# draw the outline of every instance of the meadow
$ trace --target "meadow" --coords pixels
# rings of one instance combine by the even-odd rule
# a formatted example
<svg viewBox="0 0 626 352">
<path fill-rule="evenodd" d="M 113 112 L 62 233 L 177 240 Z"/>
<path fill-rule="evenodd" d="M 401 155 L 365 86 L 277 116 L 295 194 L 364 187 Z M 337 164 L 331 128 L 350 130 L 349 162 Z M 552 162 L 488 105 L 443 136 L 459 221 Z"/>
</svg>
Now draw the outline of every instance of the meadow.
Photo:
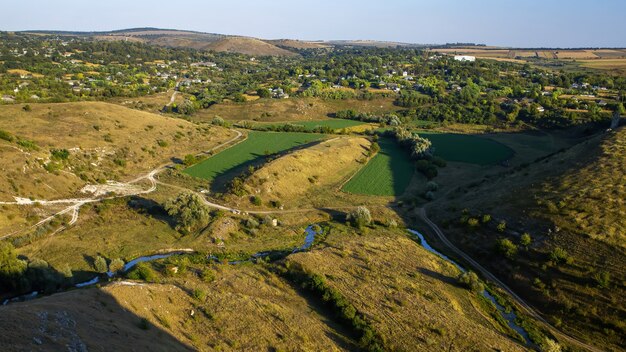
<svg viewBox="0 0 626 352">
<path fill-rule="evenodd" d="M 184 172 L 192 176 L 212 181 L 225 174 L 229 174 L 247 165 L 250 165 L 261 158 L 320 140 L 325 137 L 323 134 L 301 133 L 288 133 L 266 132 L 250 131 L 246 140 L 191 167 L 187 168 Z"/>
<path fill-rule="evenodd" d="M 301 121 L 296 121 L 284 122 L 296 125 L 303 126 L 308 130 L 312 130 L 317 127 L 326 127 L 330 128 L 334 130 L 353 127 L 362 125 L 366 124 L 364 122 L 352 120 L 342 119 L 331 119 L 327 120 Z M 270 123 L 258 123 L 254 126 L 261 127 L 269 127 L 267 128 L 278 127 L 284 124 Z"/>
<path fill-rule="evenodd" d="M 490 139 L 470 135 L 449 133 L 419 132 L 420 136 L 427 138 L 431 141 L 435 150 L 435 155 L 452 162 L 462 162 L 483 165 L 489 165 L 498 163 L 510 158 L 515 154 L 512 149 L 505 145 Z"/>
<path fill-rule="evenodd" d="M 357 174 L 344 185 L 343 190 L 350 193 L 375 195 L 382 196 L 397 196 L 403 193 L 410 182 L 414 171 L 414 166 L 405 150 L 390 139 L 383 138 L 378 141 L 381 148 L 380 152 L 369 161 L 367 165 L 360 170 Z"/>
</svg>

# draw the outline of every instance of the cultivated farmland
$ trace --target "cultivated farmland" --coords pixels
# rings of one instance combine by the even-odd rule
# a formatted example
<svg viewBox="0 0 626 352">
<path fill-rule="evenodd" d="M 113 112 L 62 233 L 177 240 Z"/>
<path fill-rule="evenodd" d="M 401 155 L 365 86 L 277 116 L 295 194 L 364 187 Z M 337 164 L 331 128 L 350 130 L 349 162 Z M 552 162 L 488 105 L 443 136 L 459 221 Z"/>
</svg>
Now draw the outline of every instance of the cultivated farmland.
<svg viewBox="0 0 626 352">
<path fill-rule="evenodd" d="M 208 159 L 185 170 L 186 173 L 192 176 L 213 181 L 216 177 L 235 172 L 248 165 L 251 165 L 263 157 L 320 140 L 325 136 L 321 134 L 303 133 L 286 133 L 264 132 L 251 131 L 245 141 L 234 146 Z"/>
<path fill-rule="evenodd" d="M 344 185 L 343 190 L 350 193 L 375 195 L 382 196 L 397 196 L 403 193 L 411 180 L 414 170 L 414 166 L 406 152 L 392 140 L 383 138 L 379 140 L 381 150 L 375 157 L 348 182 Z"/>
<path fill-rule="evenodd" d="M 470 135 L 446 133 L 419 132 L 420 136 L 427 138 L 431 141 L 435 150 L 435 155 L 443 158 L 448 161 L 464 162 L 481 165 L 491 165 L 509 159 L 514 155 L 514 151 L 510 148 L 500 143 L 490 139 Z"/>
</svg>

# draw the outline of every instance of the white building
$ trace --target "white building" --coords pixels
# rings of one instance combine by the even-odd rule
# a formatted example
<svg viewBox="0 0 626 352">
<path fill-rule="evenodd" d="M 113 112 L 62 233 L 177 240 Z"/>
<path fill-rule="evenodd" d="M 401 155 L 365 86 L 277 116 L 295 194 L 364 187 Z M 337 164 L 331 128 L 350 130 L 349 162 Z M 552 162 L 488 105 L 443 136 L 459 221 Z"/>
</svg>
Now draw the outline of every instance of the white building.
<svg viewBox="0 0 626 352">
<path fill-rule="evenodd" d="M 457 61 L 465 61 L 474 62 L 476 58 L 474 56 L 460 55 L 455 55 L 454 58 Z"/>
</svg>

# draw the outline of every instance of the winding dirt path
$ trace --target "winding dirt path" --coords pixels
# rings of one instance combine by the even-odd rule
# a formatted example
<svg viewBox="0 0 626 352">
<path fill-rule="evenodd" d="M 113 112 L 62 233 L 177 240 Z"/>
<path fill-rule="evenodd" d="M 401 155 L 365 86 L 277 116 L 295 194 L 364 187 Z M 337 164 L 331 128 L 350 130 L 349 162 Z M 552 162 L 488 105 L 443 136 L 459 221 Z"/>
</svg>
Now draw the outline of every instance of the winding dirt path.
<svg viewBox="0 0 626 352">
<path fill-rule="evenodd" d="M 603 350 L 588 344 L 580 340 L 557 329 L 548 322 L 536 311 L 511 289 L 494 275 L 465 253 L 450 242 L 438 226 L 428 218 L 425 208 L 419 208 L 419 215 L 424 222 L 433 230 L 439 240 L 453 252 L 472 266 L 486 278 L 499 286 L 511 296 L 527 315 L 542 323 L 551 333 L 559 339 L 566 341 L 570 344 L 589 351 L 596 352 L 602 352 Z"/>
</svg>

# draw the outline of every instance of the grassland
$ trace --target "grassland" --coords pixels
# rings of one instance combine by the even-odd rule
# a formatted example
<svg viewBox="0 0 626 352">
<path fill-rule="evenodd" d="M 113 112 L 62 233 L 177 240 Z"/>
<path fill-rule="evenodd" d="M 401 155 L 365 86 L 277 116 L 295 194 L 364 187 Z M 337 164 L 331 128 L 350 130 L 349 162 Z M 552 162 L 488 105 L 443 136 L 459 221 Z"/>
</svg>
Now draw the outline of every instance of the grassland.
<svg viewBox="0 0 626 352">
<path fill-rule="evenodd" d="M 186 173 L 192 176 L 205 179 L 212 181 L 218 177 L 251 163 L 261 158 L 303 145 L 317 141 L 325 137 L 321 134 L 301 133 L 287 133 L 265 132 L 250 131 L 246 140 L 185 170 Z"/>
<path fill-rule="evenodd" d="M 450 264 L 427 252 L 416 243 L 407 238 L 403 231 L 378 228 L 374 231 L 367 231 L 358 235 L 350 228 L 334 227 L 321 246 L 309 252 L 292 255 L 287 258 L 290 267 L 299 268 L 309 274 L 322 276 L 329 286 L 340 293 L 361 313 L 370 319 L 375 330 L 385 339 L 385 350 L 503 350 L 512 351 L 525 349 L 506 336 L 509 331 L 489 317 L 489 309 L 478 296 L 458 286 L 455 282 L 459 271 Z"/>
<path fill-rule="evenodd" d="M 360 168 L 366 157 L 370 144 L 369 140 L 361 137 L 338 137 L 276 159 L 253 173 L 245 182 L 245 186 L 249 194 L 253 194 L 266 201 L 274 200 L 279 201 L 285 208 L 302 207 L 309 207 L 319 201 L 325 196 L 332 196 L 344 182 Z M 234 201 L 242 207 L 251 207 L 247 197 L 241 198 L 234 196 Z M 333 205 L 328 203 L 320 205 Z"/>
<path fill-rule="evenodd" d="M 363 168 L 352 178 L 344 185 L 343 190 L 351 193 L 377 195 L 380 196 L 398 196 L 404 193 L 411 180 L 414 173 L 414 166 L 406 152 L 392 140 L 383 138 L 378 141 L 381 148 L 378 154 L 373 157 L 364 168 Z"/>
<path fill-rule="evenodd" d="M 418 132 L 420 135 L 431 140 L 437 156 L 441 157 L 448 161 L 462 162 L 483 165 L 495 164 L 513 157 L 514 151 L 505 145 L 490 139 L 476 136 L 460 134 L 444 133 Z"/>
<path fill-rule="evenodd" d="M 626 196 L 624 186 L 625 159 L 623 146 L 626 133 L 623 129 L 613 133 L 597 135 L 563 151 L 496 176 L 491 176 L 463 185 L 451 192 L 442 201 L 433 203 L 434 210 L 430 212 L 454 243 L 475 258 L 548 316 L 551 322 L 565 331 L 610 350 L 620 350 L 626 328 L 622 322 L 626 309 L 622 301 L 625 277 L 622 269 L 626 266 L 626 240 L 623 234 Z M 493 221 L 473 227 L 462 225 L 459 220 L 463 215 L 460 209 L 469 209 L 469 216 L 479 218 L 483 214 L 489 214 Z M 498 239 L 506 238 L 519 247 L 516 255 L 508 257 L 494 250 Z M 520 236 L 525 231 L 534 239 L 528 249 L 519 244 Z M 498 231 L 496 225 L 504 221 L 507 225 L 505 231 Z"/>
<path fill-rule="evenodd" d="M 354 99 L 342 100 L 325 100 L 317 98 L 262 99 L 243 103 L 224 103 L 216 104 L 207 109 L 203 109 L 192 116 L 193 121 L 209 122 L 216 116 L 220 116 L 226 120 L 235 122 L 243 120 L 261 122 L 296 122 L 325 120 L 331 114 L 341 110 L 350 109 L 355 109 L 360 112 L 379 114 L 395 111 L 399 108 L 393 105 L 394 97 L 372 99 L 371 101 Z"/>
<path fill-rule="evenodd" d="M 285 122 L 292 124 L 302 126 L 309 130 L 311 130 L 317 127 L 327 127 L 335 130 L 354 127 L 364 125 L 365 123 L 360 121 L 341 119 L 326 119 L 328 120 L 305 121 L 293 121 Z M 270 127 L 281 126 L 281 124 L 267 123 L 255 123 L 254 126 Z"/>
</svg>

